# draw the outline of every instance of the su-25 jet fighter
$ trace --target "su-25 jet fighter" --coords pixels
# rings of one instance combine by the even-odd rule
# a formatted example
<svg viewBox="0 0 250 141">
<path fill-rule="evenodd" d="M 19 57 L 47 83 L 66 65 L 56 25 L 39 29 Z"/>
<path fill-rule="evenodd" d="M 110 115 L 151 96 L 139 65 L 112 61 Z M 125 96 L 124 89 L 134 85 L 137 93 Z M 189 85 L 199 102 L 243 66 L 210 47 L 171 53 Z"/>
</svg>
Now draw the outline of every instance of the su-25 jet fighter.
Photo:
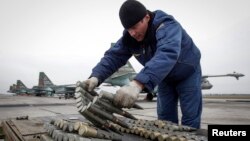
<svg viewBox="0 0 250 141">
<path fill-rule="evenodd" d="M 34 86 L 30 89 L 25 86 L 21 81 L 22 80 L 17 80 L 17 84 L 13 84 L 8 91 L 8 92 L 12 93 L 21 94 L 32 94 L 38 96 L 51 96 L 54 94 L 64 94 L 65 98 L 74 97 L 74 94 L 76 86 L 75 84 L 63 85 L 54 85 L 52 82 L 44 72 L 40 72 L 39 75 L 39 81 L 37 86 Z"/>
<path fill-rule="evenodd" d="M 40 90 L 48 90 L 48 92 L 52 90 L 52 94 L 64 94 L 65 98 L 74 97 L 74 94 L 76 86 L 75 84 L 60 85 L 56 85 L 52 83 L 52 82 L 49 78 L 44 72 L 40 72 L 39 75 L 39 81 L 38 86 L 34 86 L 33 89 Z"/>
<path fill-rule="evenodd" d="M 53 91 L 53 89 L 46 87 L 32 86 L 34 87 L 30 88 L 26 87 L 24 83 L 20 80 L 17 80 L 17 83 L 12 85 L 11 87 L 10 85 L 10 89 L 6 92 L 13 93 L 14 93 L 18 95 L 25 94 L 38 96 L 47 95 L 52 95 Z"/>
<path fill-rule="evenodd" d="M 126 62 L 128 63 L 122 67 L 116 72 L 114 74 L 104 81 L 104 83 L 108 83 L 104 85 L 107 86 L 122 86 L 128 84 L 129 81 L 133 80 L 133 79 L 136 75 L 137 74 L 134 70 L 130 62 Z M 240 73 L 233 72 L 233 73 L 226 74 L 222 75 L 206 75 L 202 76 L 202 81 L 201 85 L 202 89 L 211 89 L 213 86 L 208 80 L 207 78 L 210 77 L 235 77 L 238 81 L 240 76 L 241 77 L 245 76 L 244 74 Z"/>
<path fill-rule="evenodd" d="M 127 64 L 122 67 L 116 72 L 114 74 L 104 81 L 105 84 L 106 82 L 106 86 L 110 85 L 111 86 L 122 86 L 128 84 L 136 75 L 137 74 L 129 61 L 128 60 Z M 235 77 L 238 81 L 240 76 L 241 77 L 246 76 L 243 74 L 234 72 L 232 73 L 221 75 L 206 75 L 202 76 L 202 80 L 201 85 L 202 90 L 207 90 L 212 88 L 213 86 L 208 80 L 207 78 L 210 77 Z M 146 97 L 147 100 L 151 100 L 156 96 L 157 90 L 157 86 L 152 93 L 148 93 Z"/>
<path fill-rule="evenodd" d="M 26 86 L 21 80 L 17 80 L 16 84 L 11 85 L 8 91 L 9 93 L 24 94 L 34 94 L 35 92 L 35 90 L 28 88 Z"/>
<path fill-rule="evenodd" d="M 128 84 L 137 74 L 129 61 L 127 63 L 116 72 L 104 81 L 104 84 L 105 82 L 107 87 L 107 84 L 113 86 L 122 86 Z M 223 75 L 206 75 L 202 76 L 201 88 L 204 90 L 210 89 L 214 86 L 206 79 L 209 77 L 226 77 L 228 76 L 235 77 L 238 81 L 239 77 L 244 77 L 244 74 L 234 72 L 234 73 L 227 74 Z M 156 87 L 152 93 L 148 93 L 146 99 L 151 100 L 156 96 L 157 90 L 157 85 Z M 114 45 L 114 43 L 111 43 L 111 47 L 115 46 Z"/>
</svg>

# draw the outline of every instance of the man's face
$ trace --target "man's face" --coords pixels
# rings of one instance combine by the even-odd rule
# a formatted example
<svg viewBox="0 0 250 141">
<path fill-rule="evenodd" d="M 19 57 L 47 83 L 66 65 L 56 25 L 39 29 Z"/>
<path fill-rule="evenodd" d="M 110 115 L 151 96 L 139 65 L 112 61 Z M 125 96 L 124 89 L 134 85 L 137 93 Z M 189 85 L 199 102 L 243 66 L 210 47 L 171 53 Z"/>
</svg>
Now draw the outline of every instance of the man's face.
<svg viewBox="0 0 250 141">
<path fill-rule="evenodd" d="M 143 40 L 147 31 L 148 25 L 148 21 L 150 20 L 150 16 L 147 14 L 143 19 L 136 24 L 130 28 L 128 30 L 129 33 L 131 37 L 132 37 L 138 41 L 138 42 Z"/>
</svg>

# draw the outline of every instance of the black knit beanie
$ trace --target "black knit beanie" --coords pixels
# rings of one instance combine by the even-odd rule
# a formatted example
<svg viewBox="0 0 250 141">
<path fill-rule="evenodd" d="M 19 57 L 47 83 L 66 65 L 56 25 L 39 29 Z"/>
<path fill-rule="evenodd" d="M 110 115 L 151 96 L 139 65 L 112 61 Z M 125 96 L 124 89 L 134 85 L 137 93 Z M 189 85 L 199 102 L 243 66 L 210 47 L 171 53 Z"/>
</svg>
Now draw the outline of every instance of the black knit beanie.
<svg viewBox="0 0 250 141">
<path fill-rule="evenodd" d="M 122 5 L 119 12 L 119 16 L 122 24 L 125 29 L 127 29 L 131 27 L 137 23 L 145 17 L 147 13 L 147 11 L 144 5 L 139 2 L 135 0 L 126 0 Z"/>
</svg>

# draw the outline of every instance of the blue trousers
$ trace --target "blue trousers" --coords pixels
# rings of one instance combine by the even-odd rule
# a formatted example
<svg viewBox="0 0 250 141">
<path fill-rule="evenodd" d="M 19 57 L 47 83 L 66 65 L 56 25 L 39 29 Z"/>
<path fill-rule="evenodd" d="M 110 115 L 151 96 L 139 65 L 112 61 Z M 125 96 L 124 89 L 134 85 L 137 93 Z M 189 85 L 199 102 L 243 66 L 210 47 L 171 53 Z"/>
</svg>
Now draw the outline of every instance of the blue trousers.
<svg viewBox="0 0 250 141">
<path fill-rule="evenodd" d="M 190 126 L 196 128 L 200 128 L 201 115 L 202 111 L 202 103 L 201 82 L 201 69 L 200 65 L 199 65 L 192 74 L 185 79 L 175 83 L 169 82 L 166 80 L 162 81 L 159 85 L 158 89 L 157 102 L 157 109 L 158 119 L 171 121 L 178 124 L 178 100 L 179 98 L 181 112 L 182 112 L 181 124 L 184 125 Z"/>
</svg>

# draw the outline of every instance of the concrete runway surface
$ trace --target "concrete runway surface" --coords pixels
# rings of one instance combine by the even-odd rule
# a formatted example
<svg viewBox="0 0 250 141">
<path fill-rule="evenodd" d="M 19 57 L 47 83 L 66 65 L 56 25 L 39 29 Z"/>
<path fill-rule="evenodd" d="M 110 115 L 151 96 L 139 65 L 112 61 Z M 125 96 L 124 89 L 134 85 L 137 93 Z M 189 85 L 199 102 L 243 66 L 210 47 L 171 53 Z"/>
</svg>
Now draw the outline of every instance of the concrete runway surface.
<svg viewBox="0 0 250 141">
<path fill-rule="evenodd" d="M 0 95 L 0 121 L 6 119 L 11 118 L 15 118 L 19 116 L 40 117 L 52 117 L 57 116 L 59 117 L 63 115 L 71 118 L 83 116 L 79 114 L 75 105 L 76 102 L 75 99 L 61 99 L 54 97 L 43 97 L 21 96 Z M 245 125 L 250 124 L 250 96 L 244 97 L 209 97 L 211 98 L 203 97 L 203 109 L 201 125 L 201 129 L 207 129 L 207 125 L 212 124 L 241 124 Z M 141 96 L 137 103 L 145 109 L 143 110 L 128 109 L 128 111 L 138 118 L 152 120 L 157 119 L 156 106 L 156 99 L 149 102 L 143 101 Z M 181 113 L 179 108 L 179 118 L 181 118 Z"/>
</svg>

